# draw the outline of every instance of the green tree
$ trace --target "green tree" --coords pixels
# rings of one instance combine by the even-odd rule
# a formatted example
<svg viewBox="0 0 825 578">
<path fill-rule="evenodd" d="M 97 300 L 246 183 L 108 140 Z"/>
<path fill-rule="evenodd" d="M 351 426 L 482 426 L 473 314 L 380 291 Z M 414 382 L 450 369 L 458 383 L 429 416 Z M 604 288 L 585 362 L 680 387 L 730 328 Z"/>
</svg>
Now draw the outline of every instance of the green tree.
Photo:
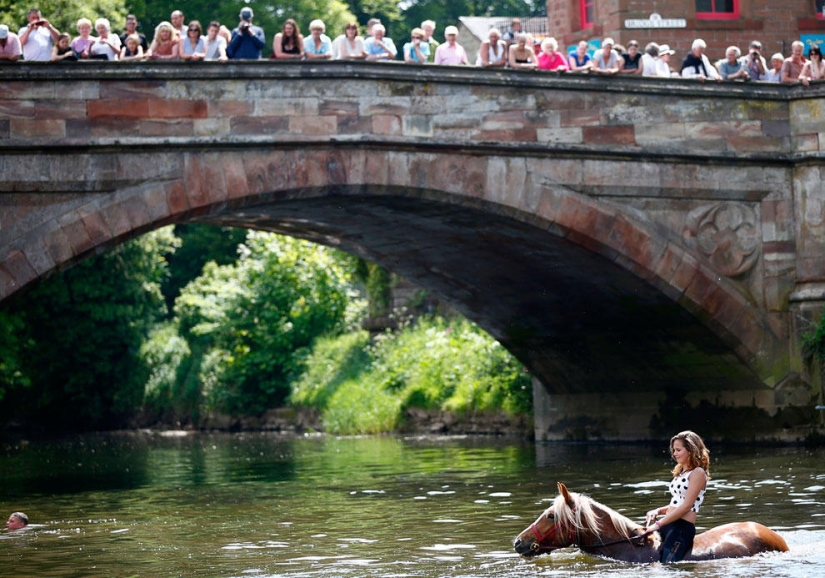
<svg viewBox="0 0 825 578">
<path fill-rule="evenodd" d="M 52 427 L 81 430 L 124 426 L 142 404 L 147 371 L 139 355 L 139 351 L 151 328 L 165 311 L 159 284 L 167 266 L 162 256 L 175 243 L 169 227 L 153 232 L 86 261 L 61 274 L 47 280 L 14 302 L 18 349 L 16 367 L 32 387 L 11 389 L 3 402 L 2 413 L 5 418 L 20 418 Z"/>
<path fill-rule="evenodd" d="M 299 240 L 267 233 L 251 232 L 243 248 L 241 260 L 234 266 L 206 265 L 203 275 L 185 287 L 175 305 L 181 332 L 189 341 L 206 345 L 200 373 L 209 400 L 217 408 L 232 414 L 258 414 L 283 404 L 289 392 L 289 385 L 299 366 L 300 351 L 310 345 L 318 336 L 341 329 L 346 323 L 349 303 L 354 302 L 351 286 L 354 259 L 331 249 Z"/>
<path fill-rule="evenodd" d="M 400 4 L 397 0 L 346 0 L 349 9 L 356 17 L 360 25 L 366 25 L 367 21 L 372 18 L 378 18 L 392 35 L 395 24 L 401 21 Z"/>
<path fill-rule="evenodd" d="M 127 12 L 125 0 L 49 0 L 33 3 L 23 3 L 12 0 L 0 0 L 0 21 L 8 25 L 11 31 L 16 32 L 26 24 L 29 9 L 36 8 L 40 9 L 43 17 L 51 22 L 56 28 L 73 36 L 77 34 L 76 22 L 83 17 L 90 19 L 93 23 L 98 18 L 107 18 L 110 22 L 114 31 L 121 30 Z"/>
<path fill-rule="evenodd" d="M 180 246 L 166 257 L 169 264 L 169 275 L 164 279 L 162 290 L 170 311 L 182 288 L 201 274 L 204 266 L 208 261 L 213 261 L 219 265 L 233 264 L 237 261 L 239 245 L 246 239 L 247 229 L 204 225 L 176 225 L 173 232 L 180 240 Z"/>
<path fill-rule="evenodd" d="M 275 34 L 281 31 L 284 21 L 288 18 L 295 19 L 303 33 L 307 35 L 310 21 L 319 17 L 325 22 L 327 34 L 333 38 L 344 31 L 345 22 L 356 19 L 342 0 L 291 0 L 287 2 L 273 2 L 256 0 L 248 1 L 237 0 L 230 2 L 216 3 L 212 0 L 144 0 L 141 13 L 137 6 L 133 9 L 141 22 L 141 29 L 150 41 L 155 27 L 162 21 L 169 21 L 172 11 L 180 10 L 184 13 L 186 21 L 199 20 L 204 27 L 211 21 L 216 20 L 225 25 L 231 30 L 238 25 L 240 9 L 245 6 L 252 7 L 254 14 L 254 24 L 263 28 L 266 38 L 267 46 L 270 47 Z"/>
</svg>

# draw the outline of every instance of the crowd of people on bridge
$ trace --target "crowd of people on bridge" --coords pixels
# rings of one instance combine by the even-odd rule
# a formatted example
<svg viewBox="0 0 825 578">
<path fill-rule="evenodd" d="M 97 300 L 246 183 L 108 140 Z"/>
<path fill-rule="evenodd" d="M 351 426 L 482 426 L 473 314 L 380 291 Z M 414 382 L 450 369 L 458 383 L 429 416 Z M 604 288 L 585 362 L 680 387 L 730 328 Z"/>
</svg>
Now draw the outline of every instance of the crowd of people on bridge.
<svg viewBox="0 0 825 578">
<path fill-rule="evenodd" d="M 759 41 L 751 42 L 745 55 L 738 46 L 728 46 L 724 58 L 712 63 L 705 53 L 707 44 L 698 38 L 680 64 L 670 61 L 675 52 L 668 44 L 649 43 L 642 49 L 637 41 L 631 40 L 626 47 L 618 45 L 610 37 L 602 39 L 600 48 L 594 51 L 585 40 L 568 54 L 561 53 L 556 38 L 548 37 L 540 41 L 521 31 L 520 19 L 513 19 L 507 33 L 492 27 L 481 44 L 473 63 L 479 67 L 533 69 L 563 73 L 693 78 L 702 81 L 756 81 L 807 84 L 825 78 L 825 66 L 819 46 L 811 46 L 807 59 L 802 41 L 793 42 L 790 57 L 778 52 L 766 60 Z M 232 30 L 214 20 L 205 27 L 195 19 L 186 24 L 183 12 L 175 9 L 169 21 L 160 22 L 150 43 L 138 30 L 139 24 L 135 15 L 127 15 L 123 32 L 115 35 L 107 18 L 78 20 L 76 37 L 55 28 L 36 8 L 29 11 L 26 25 L 14 34 L 6 24 L 0 25 L 0 61 L 25 61 L 146 60 L 220 61 L 261 59 L 266 43 L 265 31 L 253 23 L 253 8 L 245 7 L 240 10 L 238 25 Z M 399 59 L 412 64 L 471 65 L 470 57 L 458 41 L 458 29 L 452 25 L 445 27 L 443 43 L 435 39 L 436 22 L 428 20 L 412 30 L 410 40 L 402 45 L 401 54 L 379 19 L 368 20 L 364 36 L 357 21 L 347 23 L 344 31 L 333 40 L 327 35 L 324 21 L 317 19 L 309 22 L 309 35 L 302 35 L 299 23 L 288 18 L 273 39 L 271 59 L 295 59 L 304 60 L 349 59 L 372 61 L 391 61 Z"/>
</svg>

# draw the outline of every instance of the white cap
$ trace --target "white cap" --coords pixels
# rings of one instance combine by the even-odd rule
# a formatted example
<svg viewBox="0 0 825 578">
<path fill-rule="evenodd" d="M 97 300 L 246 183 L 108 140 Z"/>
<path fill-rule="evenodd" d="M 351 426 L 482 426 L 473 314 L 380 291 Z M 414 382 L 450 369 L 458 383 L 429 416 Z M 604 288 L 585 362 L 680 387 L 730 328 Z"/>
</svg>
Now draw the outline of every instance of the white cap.
<svg viewBox="0 0 825 578">
<path fill-rule="evenodd" d="M 5 39 L 8 37 L 9 33 L 9 29 L 7 25 L 0 25 L 0 39 Z"/>
<path fill-rule="evenodd" d="M 245 13 L 248 13 L 250 18 L 255 16 L 251 7 L 243 7 L 240 11 L 240 15 L 242 18 Z"/>
<path fill-rule="evenodd" d="M 458 35 L 458 30 L 456 26 L 451 26 L 446 27 L 444 32 L 445 36 L 451 35 Z"/>
</svg>

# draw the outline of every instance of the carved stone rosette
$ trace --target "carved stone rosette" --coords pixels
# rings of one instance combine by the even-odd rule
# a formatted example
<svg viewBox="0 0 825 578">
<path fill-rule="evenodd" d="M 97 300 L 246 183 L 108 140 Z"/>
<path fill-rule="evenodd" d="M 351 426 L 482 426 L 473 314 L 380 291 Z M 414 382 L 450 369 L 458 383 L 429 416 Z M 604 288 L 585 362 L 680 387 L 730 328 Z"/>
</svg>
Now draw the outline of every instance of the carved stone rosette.
<svg viewBox="0 0 825 578">
<path fill-rule="evenodd" d="M 737 202 L 718 202 L 693 209 L 687 216 L 683 235 L 688 246 L 704 259 L 719 273 L 728 277 L 736 277 L 749 271 L 756 263 L 759 257 L 760 239 L 758 221 L 754 210 L 745 204 Z"/>
</svg>

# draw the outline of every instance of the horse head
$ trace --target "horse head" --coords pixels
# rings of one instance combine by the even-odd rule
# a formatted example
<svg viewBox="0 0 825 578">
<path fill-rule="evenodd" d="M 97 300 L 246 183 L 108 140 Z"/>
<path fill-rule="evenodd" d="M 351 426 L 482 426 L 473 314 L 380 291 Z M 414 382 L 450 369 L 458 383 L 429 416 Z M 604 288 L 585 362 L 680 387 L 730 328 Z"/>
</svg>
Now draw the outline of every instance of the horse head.
<svg viewBox="0 0 825 578">
<path fill-rule="evenodd" d="M 571 494 L 563 483 L 557 483 L 559 495 L 554 501 L 553 505 L 548 508 L 527 528 L 514 539 L 514 548 L 516 552 L 525 557 L 531 557 L 575 544 L 575 526 L 569 514 L 576 511 L 577 499 Z"/>
<path fill-rule="evenodd" d="M 608 547 L 617 548 L 624 546 L 639 546 L 644 536 L 641 532 L 642 528 L 612 510 L 585 496 L 569 492 L 565 485 L 559 481 L 558 485 L 559 494 L 555 499 L 552 506 L 546 509 L 536 521 L 518 535 L 514 541 L 514 550 L 526 558 L 574 545 L 584 550 L 593 551 L 601 551 Z"/>
</svg>

